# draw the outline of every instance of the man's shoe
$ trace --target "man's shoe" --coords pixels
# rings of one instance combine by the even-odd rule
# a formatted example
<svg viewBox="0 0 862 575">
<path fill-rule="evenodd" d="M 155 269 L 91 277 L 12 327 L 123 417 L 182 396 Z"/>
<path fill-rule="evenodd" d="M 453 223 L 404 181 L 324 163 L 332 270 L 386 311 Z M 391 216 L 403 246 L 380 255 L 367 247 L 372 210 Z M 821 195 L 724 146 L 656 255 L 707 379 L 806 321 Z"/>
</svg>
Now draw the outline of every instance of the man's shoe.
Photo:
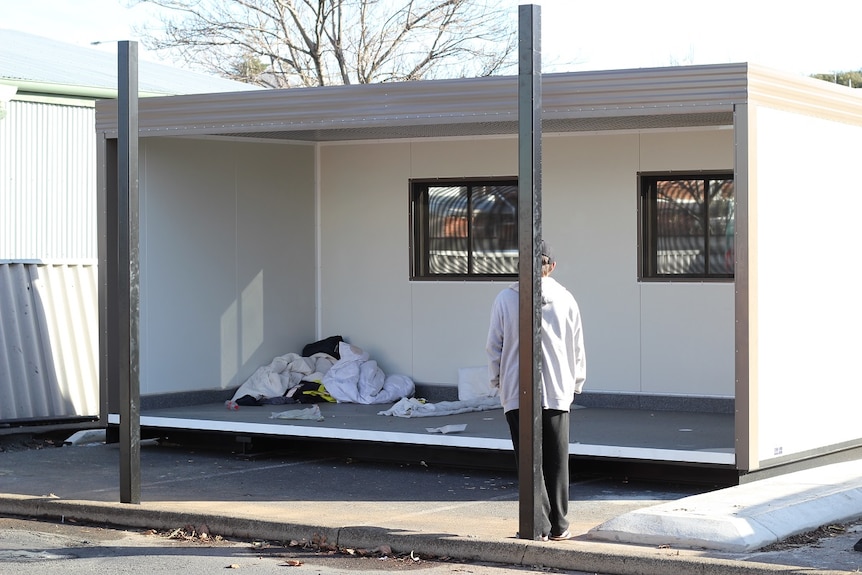
<svg viewBox="0 0 862 575">
<path fill-rule="evenodd" d="M 537 540 L 536 538 L 537 541 L 546 542 L 549 540 L 549 536 L 545 534 L 541 534 Z M 516 538 L 520 539 L 520 535 L 518 531 L 516 534 Z"/>
<path fill-rule="evenodd" d="M 559 535 L 550 535 L 550 540 L 557 541 L 562 541 L 570 539 L 573 537 L 569 530 L 568 529 Z"/>
</svg>

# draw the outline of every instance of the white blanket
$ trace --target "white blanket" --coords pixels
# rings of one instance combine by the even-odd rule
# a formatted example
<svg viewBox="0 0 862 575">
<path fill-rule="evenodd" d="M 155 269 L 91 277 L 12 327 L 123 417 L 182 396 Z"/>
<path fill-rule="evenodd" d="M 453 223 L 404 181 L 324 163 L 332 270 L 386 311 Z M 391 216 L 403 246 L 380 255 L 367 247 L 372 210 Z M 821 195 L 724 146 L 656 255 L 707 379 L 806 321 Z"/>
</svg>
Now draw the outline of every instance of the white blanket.
<svg viewBox="0 0 862 575">
<path fill-rule="evenodd" d="M 339 344 L 339 360 L 325 353 L 317 353 L 309 357 L 303 357 L 295 353 L 289 353 L 275 358 L 269 365 L 260 367 L 238 388 L 229 404 L 234 404 L 239 398 L 250 396 L 257 400 L 284 396 L 287 391 L 304 381 L 322 383 L 328 393 L 339 403 L 377 404 L 390 403 L 413 395 L 415 388 L 413 381 L 405 375 L 385 375 L 374 360 L 370 360 L 368 354 L 355 346 L 343 342 Z"/>
<path fill-rule="evenodd" d="M 451 415 L 468 412 L 483 411 L 502 408 L 499 397 L 489 397 L 485 396 L 468 400 L 448 401 L 433 403 L 424 403 L 414 398 L 403 398 L 389 409 L 378 412 L 378 415 L 387 415 L 407 418 L 412 417 L 421 417 Z"/>
<path fill-rule="evenodd" d="M 258 400 L 268 398 L 281 397 L 289 390 L 303 381 L 321 382 L 326 374 L 336 362 L 335 358 L 325 353 L 317 353 L 309 357 L 303 357 L 295 353 L 290 353 L 274 358 L 269 365 L 260 367 L 238 388 L 231 401 L 235 401 L 245 396 L 250 396 Z"/>
<path fill-rule="evenodd" d="M 322 382 L 328 393 L 340 403 L 377 404 L 393 402 L 413 395 L 415 388 L 413 381 L 405 375 L 394 375 L 386 376 L 374 360 L 369 359 L 369 355 L 359 348 L 342 341 L 339 345 L 340 358 L 324 375 Z"/>
</svg>

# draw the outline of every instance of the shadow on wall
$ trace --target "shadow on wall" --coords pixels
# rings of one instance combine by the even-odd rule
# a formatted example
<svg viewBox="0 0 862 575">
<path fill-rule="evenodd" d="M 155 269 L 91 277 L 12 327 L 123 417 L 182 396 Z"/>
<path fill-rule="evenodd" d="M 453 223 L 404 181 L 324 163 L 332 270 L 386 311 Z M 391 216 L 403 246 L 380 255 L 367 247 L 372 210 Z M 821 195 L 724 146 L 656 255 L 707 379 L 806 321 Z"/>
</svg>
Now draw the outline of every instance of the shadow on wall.
<svg viewBox="0 0 862 575">
<path fill-rule="evenodd" d="M 21 424 L 74 419 L 91 419 L 99 415 L 97 278 L 96 265 L 46 264 L 9 262 L 0 264 L 0 399 L 0 424 Z"/>
</svg>

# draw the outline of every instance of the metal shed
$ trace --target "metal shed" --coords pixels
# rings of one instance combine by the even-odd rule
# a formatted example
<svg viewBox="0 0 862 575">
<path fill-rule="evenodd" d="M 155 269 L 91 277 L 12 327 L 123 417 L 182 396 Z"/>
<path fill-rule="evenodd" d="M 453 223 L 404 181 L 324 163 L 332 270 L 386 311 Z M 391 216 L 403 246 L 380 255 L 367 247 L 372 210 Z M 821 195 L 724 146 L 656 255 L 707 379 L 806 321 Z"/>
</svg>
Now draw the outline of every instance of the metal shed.
<svg viewBox="0 0 862 575">
<path fill-rule="evenodd" d="M 859 454 L 862 426 L 855 412 L 861 388 L 846 327 L 862 320 L 847 259 L 862 197 L 845 175 L 855 161 L 862 124 L 862 97 L 857 91 L 746 64 L 549 74 L 543 77 L 543 235 L 554 242 L 561 265 L 556 276 L 573 291 L 583 310 L 589 368 L 580 433 L 573 433 L 572 456 L 701 464 L 732 470 L 740 475 Z M 409 375 L 428 394 L 456 391 L 460 368 L 483 365 L 489 305 L 504 281 L 442 281 L 411 277 L 410 181 L 417 179 L 514 176 L 516 171 L 517 78 L 490 78 L 169 97 L 140 101 L 140 367 L 143 426 L 408 443 L 433 443 L 478 449 L 506 449 L 504 429 L 439 439 L 417 430 L 391 429 L 360 407 L 350 425 L 284 425 L 245 410 L 229 413 L 219 403 L 257 368 L 316 339 L 338 332 L 372 354 L 387 371 Z M 649 277 L 644 270 L 643 178 L 652 174 L 710 174 L 731 173 L 735 191 L 735 210 L 728 234 L 733 246 L 727 278 Z M 116 197 L 117 104 L 98 102 L 99 191 L 105 207 Z M 103 278 L 101 365 L 111 424 L 118 421 L 118 397 L 109 366 L 110 325 L 104 320 L 118 304 Z M 101 213 L 101 264 L 107 259 L 112 216 Z M 650 427 L 663 428 L 652 444 Z"/>
<path fill-rule="evenodd" d="M 116 57 L 109 53 L 12 30 L 0 30 L 0 429 L 15 431 L 23 426 L 94 426 L 101 415 L 98 364 L 98 304 L 95 100 L 116 97 Z M 253 86 L 147 62 L 141 65 L 141 96 L 151 96 L 180 93 L 253 90 Z"/>
</svg>

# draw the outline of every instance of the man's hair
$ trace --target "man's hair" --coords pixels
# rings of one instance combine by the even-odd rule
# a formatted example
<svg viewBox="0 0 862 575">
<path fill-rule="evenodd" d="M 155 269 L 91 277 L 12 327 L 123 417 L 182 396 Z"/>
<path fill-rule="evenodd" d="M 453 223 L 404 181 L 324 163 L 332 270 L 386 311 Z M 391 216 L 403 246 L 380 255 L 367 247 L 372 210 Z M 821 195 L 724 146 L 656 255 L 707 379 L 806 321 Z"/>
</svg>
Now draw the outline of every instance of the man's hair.
<svg viewBox="0 0 862 575">
<path fill-rule="evenodd" d="M 554 259 L 551 247 L 544 239 L 540 243 L 540 252 L 542 259 L 542 265 L 546 265 L 554 263 Z"/>
</svg>

